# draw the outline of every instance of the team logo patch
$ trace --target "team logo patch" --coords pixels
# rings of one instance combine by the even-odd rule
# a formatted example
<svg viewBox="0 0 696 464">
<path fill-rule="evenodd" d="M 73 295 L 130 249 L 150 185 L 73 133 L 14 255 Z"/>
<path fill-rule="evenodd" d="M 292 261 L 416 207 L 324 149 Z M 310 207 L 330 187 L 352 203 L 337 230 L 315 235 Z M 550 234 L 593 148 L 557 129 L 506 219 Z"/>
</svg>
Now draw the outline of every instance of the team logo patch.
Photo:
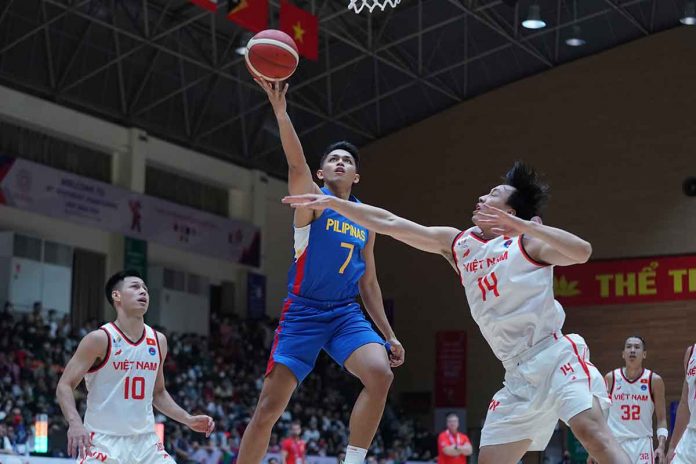
<svg viewBox="0 0 696 464">
<path fill-rule="evenodd" d="M 646 391 L 648 387 L 646 386 L 648 385 L 641 385 L 641 389 L 642 391 Z"/>
<path fill-rule="evenodd" d="M 115 350 L 119 350 L 121 347 L 123 339 L 118 335 L 114 335 L 116 336 L 112 336 L 112 343 Z"/>
<path fill-rule="evenodd" d="M 149 351 L 150 354 L 154 356 L 156 353 L 156 349 L 152 347 L 150 347 L 148 351 Z"/>
<path fill-rule="evenodd" d="M 505 248 L 510 248 L 508 247 L 512 244 L 512 240 L 508 240 L 506 241 L 505 241 L 503 245 L 504 245 Z"/>
</svg>

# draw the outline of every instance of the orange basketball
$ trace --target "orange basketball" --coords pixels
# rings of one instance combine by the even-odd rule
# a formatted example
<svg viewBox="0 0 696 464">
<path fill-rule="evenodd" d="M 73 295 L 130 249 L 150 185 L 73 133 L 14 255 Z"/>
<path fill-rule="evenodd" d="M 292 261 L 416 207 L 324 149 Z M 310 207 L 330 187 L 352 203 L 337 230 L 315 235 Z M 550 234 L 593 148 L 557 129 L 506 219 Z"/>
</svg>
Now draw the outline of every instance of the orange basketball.
<svg viewBox="0 0 696 464">
<path fill-rule="evenodd" d="M 287 79 L 295 72 L 299 62 L 299 56 L 297 47 L 293 39 L 285 33 L 279 30 L 269 29 L 260 32 L 248 41 L 245 57 L 246 65 L 252 75 L 271 81 L 279 81 Z"/>
</svg>

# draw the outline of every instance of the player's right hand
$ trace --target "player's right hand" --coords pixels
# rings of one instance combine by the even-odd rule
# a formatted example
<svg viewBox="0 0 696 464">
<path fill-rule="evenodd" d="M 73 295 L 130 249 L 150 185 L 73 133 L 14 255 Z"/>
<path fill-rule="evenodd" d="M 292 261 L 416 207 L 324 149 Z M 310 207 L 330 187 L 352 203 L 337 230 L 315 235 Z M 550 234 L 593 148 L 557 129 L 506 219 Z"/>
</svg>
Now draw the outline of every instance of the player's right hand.
<svg viewBox="0 0 696 464">
<path fill-rule="evenodd" d="M 79 458 L 84 457 L 87 449 L 91 444 L 90 434 L 89 433 L 82 423 L 76 423 L 69 426 L 67 433 L 67 446 L 69 455 L 73 458 Z"/>
<path fill-rule="evenodd" d="M 397 367 L 403 364 L 405 360 L 405 350 L 402 345 L 397 339 L 393 338 L 393 339 L 388 340 L 389 346 L 389 361 L 391 367 Z"/>
<path fill-rule="evenodd" d="M 255 80 L 260 87 L 265 91 L 274 110 L 274 114 L 278 115 L 286 113 L 287 107 L 286 95 L 289 87 L 287 83 L 267 81 L 261 78 L 255 78 Z"/>
</svg>

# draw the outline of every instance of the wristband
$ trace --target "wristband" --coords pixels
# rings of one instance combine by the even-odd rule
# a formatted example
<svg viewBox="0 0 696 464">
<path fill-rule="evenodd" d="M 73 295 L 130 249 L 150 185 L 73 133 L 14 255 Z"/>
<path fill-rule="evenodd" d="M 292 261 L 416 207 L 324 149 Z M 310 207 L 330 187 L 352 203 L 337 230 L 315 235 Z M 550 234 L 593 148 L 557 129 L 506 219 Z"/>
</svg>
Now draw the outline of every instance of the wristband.
<svg viewBox="0 0 696 464">
<path fill-rule="evenodd" d="M 658 428 L 657 431 L 657 436 L 659 437 L 663 437 L 666 439 L 668 436 L 668 430 L 665 428 Z"/>
</svg>

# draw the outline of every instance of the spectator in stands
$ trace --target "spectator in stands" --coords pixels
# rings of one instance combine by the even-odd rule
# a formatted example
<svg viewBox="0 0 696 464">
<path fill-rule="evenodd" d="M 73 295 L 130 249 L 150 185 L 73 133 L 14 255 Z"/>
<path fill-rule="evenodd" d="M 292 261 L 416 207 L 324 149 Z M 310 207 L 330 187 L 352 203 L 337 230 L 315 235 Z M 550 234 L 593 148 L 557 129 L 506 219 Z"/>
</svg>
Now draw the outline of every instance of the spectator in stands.
<svg viewBox="0 0 696 464">
<path fill-rule="evenodd" d="M 12 442 L 8 434 L 7 426 L 3 423 L 0 422 L 0 455 L 11 455 L 15 454 L 14 451 L 14 447 Z"/>
<path fill-rule="evenodd" d="M 306 443 L 301 437 L 302 428 L 300 422 L 296 420 L 292 422 L 289 436 L 282 441 L 281 448 L 281 464 L 305 464 L 306 460 Z"/>
<path fill-rule="evenodd" d="M 192 410 L 210 411 L 220 426 L 219 431 L 212 436 L 213 442 L 193 449 L 194 436 L 171 421 L 158 417 L 165 425 L 165 445 L 168 452 L 181 464 L 201 462 L 192 459 L 195 451 L 202 449 L 198 456 L 226 464 L 232 464 L 238 451 L 240 438 L 253 411 L 263 380 L 264 369 L 276 320 L 247 321 L 231 316 L 222 320 L 212 315 L 210 337 L 193 334 L 169 333 L 170 353 L 164 365 L 168 388 L 177 402 Z M 35 305 L 31 313 L 13 313 L 13 306 L 8 302 L 0 315 L 0 426 L 0 451 L 10 449 L 16 452 L 17 442 L 30 452 L 33 445 L 31 425 L 36 414 L 44 413 L 49 415 L 49 448 L 51 457 L 65 456 L 65 444 L 50 437 L 65 437 L 64 426 L 52 392 L 67 360 L 78 344 L 81 335 L 99 326 L 98 320 L 91 320 L 79 327 L 72 327 L 69 315 L 60 316 L 52 310 L 46 313 L 41 304 Z M 310 377 L 297 391 L 292 408 L 285 412 L 275 428 L 269 452 L 280 452 L 278 437 L 287 436 L 294 420 L 309 424 L 307 449 L 311 448 L 317 454 L 336 456 L 347 444 L 347 426 L 350 415 L 349 405 L 360 390 L 359 382 L 341 374 L 340 369 L 324 355 L 317 362 L 316 371 L 318 375 Z M 431 456 L 426 450 L 434 441 L 429 433 L 415 430 L 413 422 L 408 420 L 391 403 L 386 406 L 382 430 L 377 434 L 370 452 L 377 459 L 387 456 L 395 443 L 399 445 L 392 459 L 411 459 L 417 456 Z M 84 388 L 76 390 L 77 407 L 83 414 L 85 406 Z M 220 457 L 207 452 L 210 447 L 220 448 Z"/>
<path fill-rule="evenodd" d="M 464 434 L 458 431 L 459 425 L 459 418 L 455 413 L 449 413 L 446 418 L 447 428 L 438 436 L 438 464 L 466 464 L 467 460 L 466 457 L 471 455 L 473 451 L 471 443 L 468 437 Z"/>
</svg>

